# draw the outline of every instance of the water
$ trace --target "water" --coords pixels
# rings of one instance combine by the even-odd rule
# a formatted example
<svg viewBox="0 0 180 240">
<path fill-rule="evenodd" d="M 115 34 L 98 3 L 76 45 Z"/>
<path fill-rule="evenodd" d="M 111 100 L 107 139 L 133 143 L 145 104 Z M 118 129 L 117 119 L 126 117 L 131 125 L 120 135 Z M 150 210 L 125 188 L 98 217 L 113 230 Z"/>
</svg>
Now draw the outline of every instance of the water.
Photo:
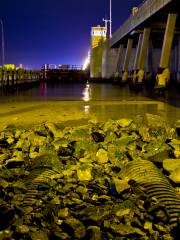
<svg viewBox="0 0 180 240">
<path fill-rule="evenodd" d="M 180 93 L 173 88 L 166 96 L 157 98 L 153 97 L 151 93 L 144 90 L 138 92 L 130 91 L 128 87 L 121 87 L 117 85 L 106 83 L 101 84 L 97 83 L 89 83 L 53 83 L 49 84 L 43 83 L 30 89 L 22 90 L 17 90 L 12 93 L 9 93 L 1 91 L 0 100 L 0 129 L 9 124 L 26 127 L 38 122 L 48 121 L 57 122 L 63 125 L 73 125 L 86 123 L 90 120 L 105 121 L 109 119 L 132 118 L 138 114 L 142 115 L 146 113 L 156 114 L 161 116 L 168 121 L 172 123 L 179 119 L 180 119 Z"/>
</svg>

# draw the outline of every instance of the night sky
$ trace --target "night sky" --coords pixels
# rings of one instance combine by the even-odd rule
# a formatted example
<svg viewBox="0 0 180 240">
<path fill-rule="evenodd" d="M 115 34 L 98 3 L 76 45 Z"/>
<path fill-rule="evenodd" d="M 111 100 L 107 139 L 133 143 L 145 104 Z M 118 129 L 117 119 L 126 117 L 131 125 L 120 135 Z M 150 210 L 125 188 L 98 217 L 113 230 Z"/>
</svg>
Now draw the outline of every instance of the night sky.
<svg viewBox="0 0 180 240">
<path fill-rule="evenodd" d="M 88 52 L 90 45 L 90 31 L 92 26 L 103 25 L 102 18 L 105 17 L 109 18 L 109 0 L 28 0 L 0 0 L 0 17 L 3 21 L 5 42 L 5 63 L 13 63 L 17 65 L 21 63 L 26 67 L 31 68 L 40 68 L 42 64 L 46 63 L 61 64 L 82 64 Z M 140 4 L 143 0 L 112 0 L 113 32 L 116 30 L 131 13 L 131 8 Z M 1 58 L 1 43 L 0 46 L 0 66 L 2 61 Z"/>
</svg>

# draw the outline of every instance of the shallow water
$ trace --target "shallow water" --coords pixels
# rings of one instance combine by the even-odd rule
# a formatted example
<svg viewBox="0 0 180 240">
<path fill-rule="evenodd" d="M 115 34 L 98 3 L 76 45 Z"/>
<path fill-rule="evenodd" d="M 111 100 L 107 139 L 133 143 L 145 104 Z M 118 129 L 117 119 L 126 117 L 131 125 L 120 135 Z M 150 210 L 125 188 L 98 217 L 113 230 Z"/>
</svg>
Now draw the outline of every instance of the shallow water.
<svg viewBox="0 0 180 240">
<path fill-rule="evenodd" d="M 144 90 L 138 92 L 130 91 L 128 86 L 124 87 L 107 83 L 100 84 L 98 83 L 67 83 L 57 83 L 49 84 L 41 83 L 40 85 L 26 90 L 16 90 L 12 93 L 1 91 L 0 100 L 0 127 L 1 129 L 10 124 L 25 127 L 30 126 L 33 124 L 45 121 L 49 121 L 61 123 L 63 125 L 72 125 L 83 124 L 91 119 L 99 121 L 104 121 L 108 119 L 131 118 L 135 117 L 138 113 L 142 115 L 146 113 L 157 114 L 161 116 L 169 122 L 173 123 L 178 119 L 180 119 L 180 93 L 174 89 L 167 93 L 166 96 L 158 98 L 154 98 L 151 93 Z"/>
</svg>

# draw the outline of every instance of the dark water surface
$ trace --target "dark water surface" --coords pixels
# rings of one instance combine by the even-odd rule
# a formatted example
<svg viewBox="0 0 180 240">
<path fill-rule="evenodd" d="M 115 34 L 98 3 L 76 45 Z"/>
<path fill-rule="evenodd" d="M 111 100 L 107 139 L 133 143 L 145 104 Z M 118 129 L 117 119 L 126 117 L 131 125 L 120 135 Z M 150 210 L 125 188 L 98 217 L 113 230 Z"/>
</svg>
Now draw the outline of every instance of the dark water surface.
<svg viewBox="0 0 180 240">
<path fill-rule="evenodd" d="M 42 83 L 38 86 L 24 90 L 16 90 L 12 93 L 3 91 L 1 89 L 0 102 L 0 122 L 3 127 L 6 124 L 15 124 L 26 125 L 44 121 L 56 121 L 73 123 L 71 122 L 81 122 L 93 119 L 103 121 L 108 119 L 131 118 L 139 114 L 143 114 L 147 113 L 158 114 L 168 121 L 173 122 L 180 118 L 180 92 L 175 89 L 171 89 L 165 96 L 159 97 L 154 97 L 151 93 L 144 89 L 140 91 L 131 91 L 128 86 L 124 87 L 108 83 L 89 83 L 56 83 L 50 84 Z"/>
</svg>

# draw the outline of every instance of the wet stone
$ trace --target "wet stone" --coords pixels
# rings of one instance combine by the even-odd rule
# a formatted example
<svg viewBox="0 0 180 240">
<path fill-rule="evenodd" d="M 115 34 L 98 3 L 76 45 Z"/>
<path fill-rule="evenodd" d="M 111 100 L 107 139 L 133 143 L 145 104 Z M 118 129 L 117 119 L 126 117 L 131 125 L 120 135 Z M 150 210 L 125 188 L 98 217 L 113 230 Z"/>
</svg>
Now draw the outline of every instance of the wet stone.
<svg viewBox="0 0 180 240">
<path fill-rule="evenodd" d="M 30 232 L 29 231 L 29 227 L 25 225 L 21 225 L 17 226 L 16 230 L 18 233 L 22 233 L 22 234 Z"/>
<path fill-rule="evenodd" d="M 108 152 L 103 149 L 99 149 L 96 155 L 97 156 L 98 162 L 99 164 L 103 164 L 108 162 Z"/>
<path fill-rule="evenodd" d="M 175 183 L 180 184 L 180 167 L 176 168 L 170 175 L 169 178 Z"/>
<path fill-rule="evenodd" d="M 89 226 L 87 229 L 86 234 L 86 238 L 92 240 L 101 240 L 102 238 L 102 233 L 100 229 L 100 227 L 94 226 Z"/>
<path fill-rule="evenodd" d="M 163 162 L 163 167 L 166 171 L 171 172 L 175 170 L 176 168 L 180 167 L 180 159 L 164 159 Z"/>
<path fill-rule="evenodd" d="M 177 194 L 179 190 L 179 179 L 178 164 L 180 153 L 180 140 L 175 136 L 174 129 L 164 122 L 160 124 L 157 116 L 148 115 L 140 116 L 133 120 L 129 119 L 110 120 L 99 123 L 93 120 L 84 126 L 59 128 L 61 124 L 47 123 L 38 124 L 30 129 L 23 129 L 9 128 L 0 132 L 0 235 L 0 239 L 16 239 L 53 240 L 57 239 L 72 240 L 77 239 L 98 240 L 102 239 L 106 240 L 145 239 L 155 239 L 173 240 L 174 236 L 165 207 L 159 204 L 156 198 L 149 198 L 144 188 L 129 178 L 121 178 L 123 170 L 132 160 L 148 159 L 156 163 L 162 174 L 166 174 L 166 178 L 170 180 Z"/>
</svg>

